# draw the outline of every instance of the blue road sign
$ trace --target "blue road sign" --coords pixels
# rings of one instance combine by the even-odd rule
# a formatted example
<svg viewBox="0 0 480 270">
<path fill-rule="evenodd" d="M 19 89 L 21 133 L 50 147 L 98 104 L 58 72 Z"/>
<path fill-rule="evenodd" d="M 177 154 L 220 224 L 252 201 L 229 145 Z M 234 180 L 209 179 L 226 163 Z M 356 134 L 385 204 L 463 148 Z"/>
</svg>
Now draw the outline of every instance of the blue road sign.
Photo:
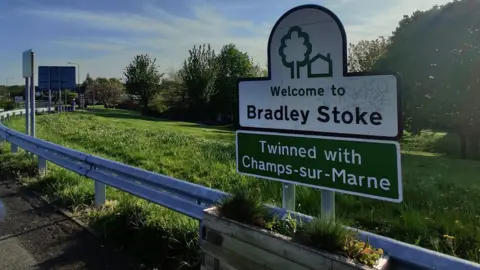
<svg viewBox="0 0 480 270">
<path fill-rule="evenodd" d="M 54 91 L 63 90 L 77 90 L 76 77 L 76 70 L 75 66 L 38 66 L 38 88 L 41 90 L 50 90 Z"/>
</svg>

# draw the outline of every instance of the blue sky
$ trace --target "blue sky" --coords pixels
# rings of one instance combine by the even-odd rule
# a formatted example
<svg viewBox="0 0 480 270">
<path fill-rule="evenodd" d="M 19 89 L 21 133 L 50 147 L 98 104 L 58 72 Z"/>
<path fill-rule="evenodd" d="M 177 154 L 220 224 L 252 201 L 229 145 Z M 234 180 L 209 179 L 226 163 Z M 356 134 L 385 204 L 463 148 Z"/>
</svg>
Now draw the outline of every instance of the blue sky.
<svg viewBox="0 0 480 270">
<path fill-rule="evenodd" d="M 148 53 L 156 58 L 161 70 L 166 71 L 178 68 L 187 55 L 190 48 L 197 44 L 209 43 L 218 51 L 223 44 L 234 43 L 240 49 L 248 52 L 261 66 L 266 64 L 266 45 L 269 33 L 274 23 L 284 12 L 297 5 L 310 3 L 323 5 L 337 14 L 346 28 L 348 41 L 354 43 L 362 39 L 373 39 L 380 35 L 389 36 L 403 16 L 412 14 L 416 10 L 425 10 L 436 4 L 445 4 L 448 0 L 314 0 L 306 1 L 292 0 L 94 0 L 1 0 L 0 8 L 0 84 L 4 84 L 7 77 L 9 84 L 24 84 L 21 75 L 21 60 L 23 51 L 33 49 L 36 55 L 36 65 L 65 65 L 68 61 L 80 64 L 80 77 L 82 81 L 88 72 L 91 76 L 122 77 L 123 70 L 137 53 Z"/>
</svg>

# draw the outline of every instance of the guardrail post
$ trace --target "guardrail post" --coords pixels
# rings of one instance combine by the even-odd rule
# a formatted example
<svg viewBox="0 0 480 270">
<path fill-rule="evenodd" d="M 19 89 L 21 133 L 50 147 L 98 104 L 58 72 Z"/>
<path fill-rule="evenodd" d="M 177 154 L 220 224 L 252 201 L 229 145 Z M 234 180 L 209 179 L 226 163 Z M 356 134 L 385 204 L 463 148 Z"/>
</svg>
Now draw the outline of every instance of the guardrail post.
<svg viewBox="0 0 480 270">
<path fill-rule="evenodd" d="M 44 176 L 46 174 L 47 166 L 47 160 L 45 158 L 38 156 L 38 171 L 40 176 Z"/>
<path fill-rule="evenodd" d="M 295 186 L 296 185 L 292 184 L 283 183 L 283 189 L 282 204 L 284 209 L 292 211 L 295 211 L 295 200 L 296 202 L 295 195 Z"/>
<path fill-rule="evenodd" d="M 95 181 L 95 206 L 98 207 L 99 207 L 105 204 L 106 198 L 106 187 L 104 183 L 97 181 Z"/>
<path fill-rule="evenodd" d="M 335 193 L 334 191 L 322 190 L 321 193 L 321 217 L 326 220 L 328 219 L 335 220 Z"/>
<path fill-rule="evenodd" d="M 11 146 L 11 152 L 13 153 L 17 153 L 18 151 L 18 146 L 12 143 Z"/>
</svg>

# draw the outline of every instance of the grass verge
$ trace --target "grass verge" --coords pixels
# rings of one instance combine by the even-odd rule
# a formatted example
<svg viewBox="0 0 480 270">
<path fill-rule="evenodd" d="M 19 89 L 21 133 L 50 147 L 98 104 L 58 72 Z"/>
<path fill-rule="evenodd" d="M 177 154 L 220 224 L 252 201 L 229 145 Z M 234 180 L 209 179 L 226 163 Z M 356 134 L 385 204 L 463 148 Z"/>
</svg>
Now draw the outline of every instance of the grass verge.
<svg viewBox="0 0 480 270">
<path fill-rule="evenodd" d="M 337 216 L 353 221 L 352 226 L 402 241 L 480 263 L 480 187 L 477 182 L 480 171 L 480 162 L 455 159 L 446 155 L 455 149 L 456 140 L 443 134 L 427 132 L 418 136 L 405 135 L 402 145 L 403 153 L 402 157 L 404 180 L 404 202 L 400 204 L 391 203 L 341 194 L 336 194 Z M 276 182 L 241 176 L 235 172 L 235 160 L 234 133 L 225 129 L 219 129 L 188 123 L 161 120 L 141 117 L 137 114 L 119 110 L 99 110 L 89 113 L 75 113 L 59 115 L 45 115 L 37 117 L 37 133 L 39 137 L 68 147 L 196 183 L 230 192 L 239 188 L 261 193 L 268 203 L 279 205 L 281 201 L 281 185 Z M 197 234 L 197 222 L 160 207 L 151 205 L 109 188 L 106 197 L 113 201 L 101 211 L 83 211 L 95 228 L 134 253 L 141 249 L 132 244 L 120 244 L 135 241 L 135 237 L 130 236 L 131 230 L 143 235 L 147 241 L 158 236 L 164 242 L 158 246 L 169 247 L 172 240 L 174 253 L 164 257 L 178 256 L 176 262 L 193 261 L 196 246 L 191 237 Z M 93 182 L 82 178 L 51 165 L 47 175 L 38 186 L 44 193 L 49 194 L 63 204 L 80 208 L 91 205 L 93 196 Z M 297 187 L 297 211 L 317 216 L 320 206 L 320 191 L 309 188 Z M 19 119 L 9 122 L 10 126 L 21 131 L 25 123 Z M 149 261 L 147 252 L 138 251 L 140 257 Z"/>
<path fill-rule="evenodd" d="M 75 217 L 90 227 L 93 231 L 122 252 L 130 256 L 137 261 L 140 269 L 200 269 L 200 260 L 198 252 L 198 222 L 182 215 L 115 189 L 107 189 L 108 200 L 104 207 L 100 208 L 93 207 L 94 202 L 93 181 L 77 175 L 57 166 L 49 164 L 47 175 L 38 178 L 37 162 L 23 151 L 17 154 L 8 153 L 8 147 L 4 142 L 0 148 L 0 167 L 1 177 L 19 180 L 31 190 L 41 193 L 51 203 L 71 213 Z"/>
</svg>

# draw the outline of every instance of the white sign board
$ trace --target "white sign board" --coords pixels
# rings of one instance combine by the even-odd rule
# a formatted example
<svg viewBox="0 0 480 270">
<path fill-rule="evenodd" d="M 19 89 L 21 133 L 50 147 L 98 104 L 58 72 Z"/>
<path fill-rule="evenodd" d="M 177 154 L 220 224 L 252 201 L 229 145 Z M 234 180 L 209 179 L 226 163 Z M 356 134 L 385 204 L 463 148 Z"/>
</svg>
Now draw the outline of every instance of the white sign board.
<svg viewBox="0 0 480 270">
<path fill-rule="evenodd" d="M 347 58 L 346 35 L 342 24 L 338 18 L 329 10 L 317 5 L 305 5 L 292 9 L 280 18 L 272 29 L 268 45 L 268 58 L 269 76 L 265 78 L 241 79 L 238 84 L 239 108 L 239 124 L 242 129 L 286 131 L 337 136 L 344 136 L 398 139 L 402 136 L 401 117 L 401 105 L 397 77 L 393 74 L 379 74 L 347 73 Z"/>
<path fill-rule="evenodd" d="M 24 51 L 22 57 L 22 76 L 23 78 L 27 78 L 32 76 L 34 67 L 33 66 L 33 53 L 31 49 L 30 50 Z"/>
<path fill-rule="evenodd" d="M 14 99 L 15 97 L 15 102 L 22 102 L 23 100 L 23 96 L 15 96 Z"/>
</svg>

